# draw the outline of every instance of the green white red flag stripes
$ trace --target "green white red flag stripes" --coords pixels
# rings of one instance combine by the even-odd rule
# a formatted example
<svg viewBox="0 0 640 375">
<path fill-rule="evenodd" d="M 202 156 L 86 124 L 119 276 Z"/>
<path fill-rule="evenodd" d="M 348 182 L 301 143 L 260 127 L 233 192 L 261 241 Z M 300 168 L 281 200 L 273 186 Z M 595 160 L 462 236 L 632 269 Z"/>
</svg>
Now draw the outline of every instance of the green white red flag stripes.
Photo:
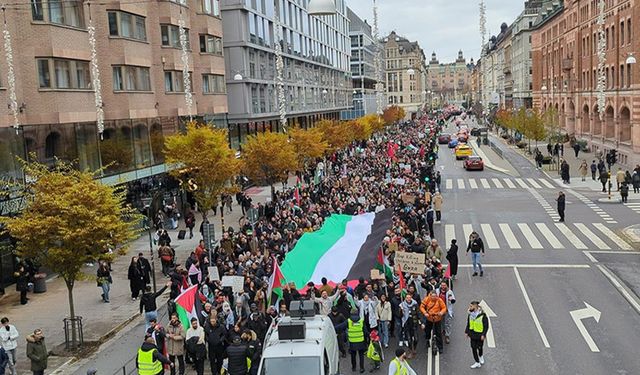
<svg viewBox="0 0 640 375">
<path fill-rule="evenodd" d="M 380 245 L 376 259 L 376 263 L 375 268 L 378 269 L 388 282 L 393 279 L 393 271 L 387 258 L 384 253 L 383 249 Z"/>
<path fill-rule="evenodd" d="M 200 313 L 202 310 L 202 305 L 198 295 L 197 285 L 193 285 L 185 290 L 175 299 L 176 309 L 179 318 L 186 331 L 190 326 L 190 321 L 192 317 L 198 318 Z"/>
<path fill-rule="evenodd" d="M 281 267 L 282 274 L 287 281 L 295 283 L 296 287 L 303 288 L 309 281 L 320 284 L 322 278 L 326 277 L 329 282 L 340 283 L 343 279 L 356 280 L 360 277 L 369 278 L 371 269 L 375 268 L 379 248 L 385 235 L 385 231 L 391 227 L 392 221 L 392 209 L 388 209 L 375 213 L 369 213 L 355 216 L 343 215 L 332 215 L 326 219 L 322 227 L 317 231 L 304 234 L 300 239 L 292 251 L 288 253 Z"/>
<path fill-rule="evenodd" d="M 267 294 L 268 301 L 268 305 L 271 305 L 271 299 L 273 294 L 276 294 L 281 299 L 283 295 L 282 288 L 285 282 L 285 279 L 275 258 L 272 258 L 273 262 L 273 271 L 271 276 L 270 276 Z"/>
</svg>

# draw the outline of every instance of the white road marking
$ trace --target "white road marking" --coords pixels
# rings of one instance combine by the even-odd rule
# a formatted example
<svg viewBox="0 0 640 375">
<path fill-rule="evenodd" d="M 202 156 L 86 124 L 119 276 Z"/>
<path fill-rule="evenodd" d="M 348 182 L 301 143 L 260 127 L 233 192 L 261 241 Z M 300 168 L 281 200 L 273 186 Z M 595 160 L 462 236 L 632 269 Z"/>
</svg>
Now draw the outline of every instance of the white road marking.
<svg viewBox="0 0 640 375">
<path fill-rule="evenodd" d="M 514 267 L 513 269 L 518 283 L 535 325 L 538 331 L 543 343 L 546 348 L 550 348 L 549 343 L 543 330 L 528 295 L 521 278 L 517 267 Z"/>
<path fill-rule="evenodd" d="M 510 188 L 516 188 L 515 184 L 510 180 L 512 179 L 503 178 L 504 181 L 506 185 Z"/>
<path fill-rule="evenodd" d="M 499 244 L 491 227 L 490 224 L 481 224 L 481 228 L 484 236 L 486 240 L 487 245 L 489 249 L 499 249 Z"/>
<path fill-rule="evenodd" d="M 449 190 L 453 188 L 453 183 L 452 179 L 446 179 L 446 189 L 450 189 Z"/>
<path fill-rule="evenodd" d="M 543 236 L 543 237 L 547 239 L 547 240 L 554 249 L 561 249 L 565 247 L 562 244 L 546 225 L 547 224 L 541 223 L 536 223 L 537 228 L 539 229 Z"/>
<path fill-rule="evenodd" d="M 523 223 L 519 223 L 518 226 L 523 234 L 525 238 L 533 249 L 542 249 L 543 247 L 527 224 Z"/>
<path fill-rule="evenodd" d="M 515 180 L 522 188 L 527 189 L 528 187 L 521 178 L 515 178 Z"/>
<path fill-rule="evenodd" d="M 583 251 L 583 253 L 590 261 L 594 263 L 598 263 L 598 260 L 592 255 L 590 251 Z"/>
<path fill-rule="evenodd" d="M 483 299 L 479 304 L 483 311 L 486 315 L 488 319 L 489 323 L 489 327 L 488 327 L 486 336 L 487 342 L 489 348 L 495 348 L 496 346 L 495 338 L 493 330 L 493 325 L 491 322 L 491 318 L 497 318 L 497 315 Z"/>
<path fill-rule="evenodd" d="M 471 178 L 470 180 L 469 178 L 469 184 L 472 189 L 478 189 L 478 186 L 475 180 L 476 179 Z"/>
<path fill-rule="evenodd" d="M 622 249 L 625 250 L 632 250 L 632 247 L 626 242 L 612 231 L 603 224 L 601 223 L 594 223 L 593 225 L 606 236 Z"/>
<path fill-rule="evenodd" d="M 465 242 L 467 242 L 471 233 L 473 232 L 472 225 L 470 224 L 463 224 L 463 231 L 465 238 Z"/>
<path fill-rule="evenodd" d="M 536 182 L 534 178 L 527 178 L 527 180 L 533 187 L 537 189 L 541 189 L 541 186 Z"/>
<path fill-rule="evenodd" d="M 600 352 L 600 351 L 590 334 L 588 332 L 582 321 L 583 319 L 592 318 L 597 322 L 599 322 L 601 316 L 601 312 L 592 306 L 585 302 L 586 308 L 577 310 L 570 311 L 570 314 L 579 331 L 583 337 L 592 352 Z"/>
<path fill-rule="evenodd" d="M 455 231 L 455 225 L 453 224 L 446 224 L 445 227 L 445 246 L 449 246 L 451 242 L 451 240 L 456 238 Z"/>
<path fill-rule="evenodd" d="M 554 189 L 555 187 L 549 182 L 546 179 L 542 178 L 538 178 L 539 182 L 546 186 L 547 188 Z"/>
<path fill-rule="evenodd" d="M 431 345 L 427 353 L 427 375 L 433 375 L 433 350 L 432 345 Z M 431 339 L 430 337 L 429 340 Z"/>
<path fill-rule="evenodd" d="M 640 314 L 640 304 L 633 297 L 620 283 L 608 270 L 607 268 L 601 265 L 596 265 L 600 270 L 610 281 L 618 290 L 623 296 L 632 306 Z"/>
<path fill-rule="evenodd" d="M 499 226 L 510 248 L 515 249 L 521 249 L 521 247 L 509 225 L 505 223 L 500 223 Z"/>
<path fill-rule="evenodd" d="M 487 179 L 483 178 L 481 178 L 480 181 L 483 187 L 484 188 L 488 189 L 490 188 L 490 184 L 489 184 Z"/>
<path fill-rule="evenodd" d="M 587 247 L 564 223 L 555 223 L 556 226 L 560 231 L 567 239 L 568 241 L 578 249 L 587 249 Z"/>
<path fill-rule="evenodd" d="M 585 224 L 579 223 L 575 223 L 576 228 L 581 232 L 597 247 L 602 250 L 606 250 L 610 249 L 610 247 L 590 230 Z"/>
<path fill-rule="evenodd" d="M 457 185 L 459 189 L 465 189 L 465 184 L 463 179 L 457 179 Z"/>
<path fill-rule="evenodd" d="M 498 178 L 492 178 L 492 182 L 496 185 L 496 188 L 500 188 L 500 189 L 504 187 Z"/>
<path fill-rule="evenodd" d="M 483 268 L 515 268 L 513 267 L 522 268 L 530 268 L 534 269 L 541 268 L 578 269 L 587 269 L 592 267 L 587 264 L 487 264 L 483 263 Z M 458 268 L 472 268 L 472 264 L 460 264 Z"/>
</svg>

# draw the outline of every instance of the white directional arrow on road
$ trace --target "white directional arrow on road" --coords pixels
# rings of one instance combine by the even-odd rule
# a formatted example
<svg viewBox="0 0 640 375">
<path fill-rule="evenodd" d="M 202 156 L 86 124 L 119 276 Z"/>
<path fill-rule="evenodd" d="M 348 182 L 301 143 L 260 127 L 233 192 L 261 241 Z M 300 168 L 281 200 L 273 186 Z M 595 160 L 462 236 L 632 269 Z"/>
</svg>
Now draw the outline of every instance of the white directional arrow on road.
<svg viewBox="0 0 640 375">
<path fill-rule="evenodd" d="M 599 322 L 601 316 L 601 312 L 592 306 L 585 302 L 586 308 L 572 311 L 571 310 L 570 314 L 573 320 L 584 339 L 592 352 L 599 352 L 599 349 L 594 341 L 588 332 L 582 321 L 583 319 L 592 318 L 597 322 Z"/>
<path fill-rule="evenodd" d="M 496 346 L 495 339 L 493 331 L 493 325 L 491 322 L 491 318 L 497 318 L 497 315 L 495 313 L 483 299 L 480 303 L 480 306 L 485 314 L 486 314 L 489 322 L 489 326 L 487 332 L 486 338 L 488 347 L 491 348 L 495 348 Z"/>
</svg>

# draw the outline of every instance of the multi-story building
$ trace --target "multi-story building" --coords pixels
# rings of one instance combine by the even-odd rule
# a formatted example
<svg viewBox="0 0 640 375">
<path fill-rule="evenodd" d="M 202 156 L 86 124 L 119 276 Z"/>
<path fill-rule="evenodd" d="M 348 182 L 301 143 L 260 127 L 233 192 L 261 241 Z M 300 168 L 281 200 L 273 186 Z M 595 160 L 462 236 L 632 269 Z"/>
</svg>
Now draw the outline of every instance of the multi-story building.
<svg viewBox="0 0 640 375">
<path fill-rule="evenodd" d="M 53 1 L 47 0 L 13 5 L 5 10 L 8 30 L 11 34 L 19 126 L 17 130 L 12 128 L 13 118 L 6 106 L 0 117 L 0 180 L 23 179 L 23 174 L 16 156 L 25 159 L 31 154 L 39 162 L 52 163 L 56 158 L 75 162 L 80 169 L 101 170 L 101 180 L 106 183 L 126 183 L 148 187 L 166 171 L 162 149 L 165 137 L 175 133 L 188 115 L 207 120 L 219 120 L 222 127 L 227 109 L 222 42 L 222 25 L 218 0 L 138 1 L 85 2 L 78 0 Z M 90 69 L 91 52 L 88 30 L 90 19 L 94 26 L 104 114 L 104 133 L 98 134 L 93 85 Z M 190 47 L 188 53 L 190 80 L 194 97 L 191 113 L 187 111 L 184 90 L 182 54 L 178 24 L 180 19 L 184 20 Z M 0 63 L 2 74 L 0 97 L 3 103 L 10 103 L 7 76 L 7 59 L 1 58 Z M 21 209 L 16 200 L 5 200 L 0 203 L 0 215 L 12 214 Z M 130 202 L 139 207 L 146 189 L 130 189 Z"/>
<path fill-rule="evenodd" d="M 532 36 L 533 80 L 533 104 L 543 110 L 554 108 L 559 115 L 559 121 L 562 131 L 586 140 L 596 152 L 616 148 L 619 152 L 619 162 L 630 168 L 640 163 L 640 73 L 634 58 L 629 58 L 631 54 L 640 50 L 640 41 L 637 37 L 640 23 L 640 5 L 637 0 L 606 0 L 604 32 L 606 41 L 605 56 L 605 73 L 606 79 L 604 112 L 601 116 L 597 102 L 598 60 L 598 1 L 576 0 L 569 2 L 545 1 L 534 25 Z"/>
<path fill-rule="evenodd" d="M 375 85 L 377 81 L 375 69 L 375 55 L 378 51 L 379 46 L 373 39 L 371 26 L 360 18 L 349 8 L 347 10 L 349 21 L 349 33 L 351 41 L 351 62 L 350 62 L 353 85 L 353 106 L 356 116 L 360 116 L 371 113 L 375 113 L 377 108 L 375 89 Z"/>
<path fill-rule="evenodd" d="M 474 64 L 471 70 L 470 78 L 471 94 L 470 98 L 472 103 L 482 102 L 483 98 L 482 93 L 482 68 L 483 60 L 479 59 L 476 64 Z"/>
<path fill-rule="evenodd" d="M 510 67 L 513 86 L 512 89 L 513 107 L 518 108 L 523 107 L 528 108 L 532 108 L 532 81 L 531 48 L 531 29 L 541 7 L 542 0 L 530 0 L 525 2 L 524 9 L 512 24 L 511 51 L 510 55 L 511 59 Z"/>
<path fill-rule="evenodd" d="M 244 141 L 247 135 L 259 132 L 280 130 L 279 113 L 277 100 L 275 43 L 281 43 L 284 66 L 283 73 L 285 89 L 286 114 L 288 126 L 310 127 L 317 120 L 324 118 L 338 119 L 340 111 L 351 107 L 353 93 L 350 69 L 350 51 L 349 24 L 345 0 L 336 0 L 337 14 L 328 16 L 310 16 L 306 9 L 307 2 L 293 0 L 267 1 L 247 0 L 222 0 L 223 28 L 225 32 L 224 47 L 227 66 L 227 89 L 229 100 L 229 124 L 231 143 L 234 147 Z M 276 25 L 276 12 L 279 19 L 280 29 Z"/>
<path fill-rule="evenodd" d="M 483 103 L 489 103 L 489 106 L 496 106 L 500 108 L 511 105 L 513 83 L 512 82 L 510 65 L 511 61 L 511 42 L 512 28 L 505 23 L 502 23 L 499 34 L 490 38 L 488 43 L 484 46 L 483 53 L 483 75 L 482 79 Z"/>
<path fill-rule="evenodd" d="M 416 113 L 421 110 L 426 99 L 425 80 L 426 69 L 424 52 L 417 42 L 412 42 L 392 31 L 388 36 L 383 39 L 383 62 L 385 73 L 385 82 L 386 93 L 389 105 L 395 104 L 404 108 L 407 113 Z"/>
<path fill-rule="evenodd" d="M 467 100 L 471 90 L 471 74 L 473 63 L 467 64 L 462 51 L 460 49 L 456 61 L 451 63 L 440 63 L 435 52 L 432 53 L 431 58 L 426 67 L 426 85 L 427 95 L 432 97 L 431 102 L 435 103 L 440 100 L 447 103 L 456 104 L 460 105 Z"/>
</svg>

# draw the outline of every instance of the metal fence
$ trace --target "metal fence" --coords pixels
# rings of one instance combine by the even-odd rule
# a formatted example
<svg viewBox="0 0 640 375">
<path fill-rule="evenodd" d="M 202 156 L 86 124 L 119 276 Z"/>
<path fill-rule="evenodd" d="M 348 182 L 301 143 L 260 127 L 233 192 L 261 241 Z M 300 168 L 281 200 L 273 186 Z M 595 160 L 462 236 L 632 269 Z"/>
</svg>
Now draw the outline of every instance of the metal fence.
<svg viewBox="0 0 640 375">
<path fill-rule="evenodd" d="M 497 154 L 502 158 L 504 158 L 503 153 L 503 151 L 498 147 L 497 146 L 492 140 L 489 140 L 489 145 L 493 151 Z"/>
</svg>

